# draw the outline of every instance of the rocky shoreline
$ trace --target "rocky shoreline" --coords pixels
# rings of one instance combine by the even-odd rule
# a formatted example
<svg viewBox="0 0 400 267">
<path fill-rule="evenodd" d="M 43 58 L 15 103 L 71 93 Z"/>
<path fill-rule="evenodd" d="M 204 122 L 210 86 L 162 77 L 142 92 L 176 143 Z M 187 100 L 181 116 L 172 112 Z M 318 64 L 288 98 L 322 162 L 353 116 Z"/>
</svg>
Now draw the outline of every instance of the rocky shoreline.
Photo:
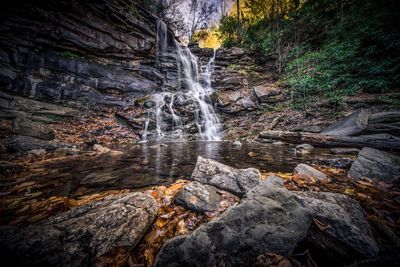
<svg viewBox="0 0 400 267">
<path fill-rule="evenodd" d="M 362 266 L 362 262 L 370 262 L 372 266 L 400 260 L 396 254 L 386 253 L 400 244 L 395 242 L 397 229 L 392 229 L 383 221 L 371 220 L 370 214 L 365 212 L 358 202 L 351 197 L 357 197 L 356 189 L 347 189 L 342 193 L 320 192 L 319 187 L 339 182 L 331 170 L 327 172 L 323 168 L 319 170 L 301 163 L 290 177 L 275 174 L 263 175 L 256 169 L 236 169 L 211 160 L 200 157 L 189 181 L 178 181 L 169 187 L 156 187 L 141 193 L 122 193 L 76 207 L 35 224 L 18 229 L 12 226 L 0 226 L 1 249 L 4 262 L 11 266 L 28 264 L 32 266 L 54 265 L 71 266 L 87 266 L 107 260 L 119 249 L 123 249 L 125 255 L 122 266 L 128 262 L 161 266 L 207 266 L 223 264 L 231 266 L 270 266 L 261 264 L 279 260 L 284 261 L 291 266 L 300 266 L 303 259 L 299 255 L 307 251 L 309 257 L 319 264 Z M 355 182 L 376 192 L 379 180 L 374 179 L 369 182 L 354 176 L 365 156 L 371 149 L 361 151 L 350 169 L 347 185 Z M 137 251 L 147 251 L 142 259 L 137 258 Z M 393 172 L 387 182 L 399 178 Z M 384 235 L 376 229 L 388 231 Z M 398 192 L 393 186 L 390 193 Z M 325 176 L 318 179 L 318 172 Z M 371 196 L 361 193 L 367 198 Z"/>
</svg>

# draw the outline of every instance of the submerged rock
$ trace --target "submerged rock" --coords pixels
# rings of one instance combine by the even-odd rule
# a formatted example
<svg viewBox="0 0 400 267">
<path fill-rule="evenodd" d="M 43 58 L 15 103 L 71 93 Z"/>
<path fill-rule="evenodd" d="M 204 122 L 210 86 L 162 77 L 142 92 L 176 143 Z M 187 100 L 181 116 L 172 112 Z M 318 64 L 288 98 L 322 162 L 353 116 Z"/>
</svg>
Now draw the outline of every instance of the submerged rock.
<svg viewBox="0 0 400 267">
<path fill-rule="evenodd" d="M 325 181 L 329 180 L 328 176 L 327 175 L 312 167 L 308 165 L 304 164 L 298 164 L 295 169 L 294 172 L 296 174 L 300 177 L 304 179 L 311 180 L 315 179 L 316 180 L 321 181 Z"/>
<path fill-rule="evenodd" d="M 94 144 L 93 146 L 93 150 L 99 153 L 107 153 L 111 151 L 111 149 L 105 147 L 100 145 L 101 144 Z"/>
<path fill-rule="evenodd" d="M 348 136 L 352 136 L 360 133 L 365 130 L 368 124 L 369 115 L 369 111 L 366 109 L 361 109 L 345 117 L 339 121 L 324 129 L 321 133 L 327 135 Z"/>
<path fill-rule="evenodd" d="M 248 197 L 242 200 L 240 204 L 229 209 L 218 218 L 200 227 L 189 235 L 176 237 L 168 241 L 159 252 L 154 266 L 218 266 L 222 265 L 229 266 L 247 266 L 255 261 L 256 257 L 262 253 L 271 252 L 283 255 L 290 255 L 298 242 L 305 238 L 312 218 L 312 210 L 303 205 L 292 193 L 284 188 L 267 184 L 263 182 L 248 193 Z"/>
<path fill-rule="evenodd" d="M 358 155 L 358 154 L 360 151 L 360 149 L 356 148 L 334 148 L 329 150 L 331 154 L 346 155 Z"/>
<path fill-rule="evenodd" d="M 389 183 L 398 182 L 400 178 L 400 157 L 396 155 L 386 152 L 381 151 L 373 148 L 364 147 L 360 152 L 356 160 L 352 165 L 348 173 L 349 177 L 355 179 L 360 179 L 361 177 L 365 177 Z"/>
<path fill-rule="evenodd" d="M 354 160 L 349 158 L 340 158 L 328 159 L 320 158 L 322 159 L 317 159 L 313 161 L 313 164 L 322 165 L 337 168 L 346 169 L 350 168 Z"/>
<path fill-rule="evenodd" d="M 3 253 L 2 261 L 7 266 L 90 266 L 96 258 L 118 247 L 134 248 L 154 219 L 158 210 L 157 202 L 150 196 L 142 193 L 130 193 L 127 194 L 109 197 L 103 200 L 75 208 L 69 211 L 49 219 L 38 225 L 33 225 L 20 229 L 13 227 L 0 227 L 0 248 Z"/>
<path fill-rule="evenodd" d="M 370 258 L 376 256 L 380 247 L 373 235 L 373 231 L 366 218 L 365 213 L 357 201 L 343 194 L 331 193 L 301 192 L 295 192 L 296 196 L 305 201 L 306 205 L 313 209 L 315 213 L 315 218 L 319 227 L 313 227 L 311 228 L 306 241 L 309 246 L 319 249 L 320 253 L 325 253 L 328 258 L 342 262 L 351 261 L 357 258 Z"/>
<path fill-rule="evenodd" d="M 212 185 L 220 189 L 228 191 L 233 193 L 239 196 L 243 196 L 246 192 L 255 186 L 259 184 L 261 178 L 261 174 L 258 170 L 253 168 L 243 169 L 236 169 L 213 160 L 204 158 L 199 156 L 194 170 L 192 174 L 191 179 L 206 184 Z"/>
<path fill-rule="evenodd" d="M 219 203 L 221 199 L 220 195 L 217 192 L 218 189 L 212 186 L 208 185 L 204 185 L 196 181 L 194 181 L 185 186 L 175 197 L 175 201 L 176 203 L 184 206 L 190 210 L 197 211 L 205 211 L 210 212 L 215 211 L 219 207 Z"/>
<path fill-rule="evenodd" d="M 314 150 L 314 147 L 312 145 L 306 144 L 300 144 L 295 147 L 295 151 L 299 153 L 305 154 L 310 153 Z"/>
</svg>

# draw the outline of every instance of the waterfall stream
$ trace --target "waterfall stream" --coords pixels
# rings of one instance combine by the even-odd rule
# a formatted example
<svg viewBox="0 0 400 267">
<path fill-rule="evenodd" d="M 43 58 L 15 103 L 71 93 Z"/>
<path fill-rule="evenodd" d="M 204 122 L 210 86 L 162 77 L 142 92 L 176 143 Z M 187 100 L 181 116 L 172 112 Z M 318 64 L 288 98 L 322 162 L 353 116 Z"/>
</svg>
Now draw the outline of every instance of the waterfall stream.
<svg viewBox="0 0 400 267">
<path fill-rule="evenodd" d="M 142 141 L 148 141 L 152 123 L 155 135 L 152 139 L 161 140 L 184 140 L 189 135 L 193 135 L 197 132 L 196 139 L 211 141 L 217 141 L 221 140 L 221 123 L 213 107 L 211 97 L 213 93 L 211 82 L 215 59 L 215 52 L 206 65 L 201 66 L 196 56 L 193 55 L 188 47 L 183 47 L 175 40 L 173 40 L 173 45 L 168 45 L 168 30 L 165 23 L 159 20 L 157 24 L 157 49 L 156 64 L 161 72 L 167 72 L 169 58 L 174 57 L 176 61 L 176 66 L 178 85 L 177 91 L 166 90 L 151 96 L 153 107 L 149 110 L 142 137 Z"/>
</svg>

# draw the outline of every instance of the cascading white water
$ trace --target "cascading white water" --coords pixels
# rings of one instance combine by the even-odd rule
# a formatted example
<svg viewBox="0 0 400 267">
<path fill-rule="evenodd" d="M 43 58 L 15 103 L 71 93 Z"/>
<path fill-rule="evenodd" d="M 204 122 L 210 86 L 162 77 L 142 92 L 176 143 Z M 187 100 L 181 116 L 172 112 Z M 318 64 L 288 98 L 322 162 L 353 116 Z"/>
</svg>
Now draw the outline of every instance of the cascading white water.
<svg viewBox="0 0 400 267">
<path fill-rule="evenodd" d="M 211 77 L 214 66 L 215 56 L 215 50 L 213 56 L 205 67 L 199 72 L 197 59 L 191 52 L 188 47 L 181 48 L 177 42 L 176 45 L 177 55 L 182 66 L 188 89 L 187 96 L 192 97 L 197 102 L 199 109 L 197 121 L 196 121 L 201 139 L 206 140 L 221 140 L 219 135 L 220 129 L 220 122 L 211 104 L 211 96 L 213 92 L 211 85 Z"/>
<path fill-rule="evenodd" d="M 152 100 L 155 104 L 145 123 L 144 133 L 142 135 L 142 140 L 146 140 L 148 135 L 148 129 L 151 118 L 155 121 L 155 128 L 158 140 L 162 139 L 166 136 L 171 139 L 182 139 L 190 124 L 190 119 L 182 117 L 186 115 L 175 111 L 175 104 L 179 98 L 184 104 L 180 105 L 192 105 L 195 120 L 194 123 L 196 125 L 198 133 L 198 138 L 202 140 L 217 141 L 221 140 L 221 124 L 213 108 L 211 98 L 213 91 L 211 84 L 211 77 L 214 69 L 215 51 L 212 57 L 206 65 L 199 68 L 199 63 L 197 59 L 191 52 L 188 47 L 181 47 L 179 43 L 174 40 L 174 47 L 168 47 L 167 34 L 168 33 L 166 24 L 160 20 L 157 22 L 157 64 L 160 70 L 166 54 L 170 52 L 175 54 L 179 82 L 181 87 L 179 92 L 164 92 L 152 95 Z"/>
</svg>

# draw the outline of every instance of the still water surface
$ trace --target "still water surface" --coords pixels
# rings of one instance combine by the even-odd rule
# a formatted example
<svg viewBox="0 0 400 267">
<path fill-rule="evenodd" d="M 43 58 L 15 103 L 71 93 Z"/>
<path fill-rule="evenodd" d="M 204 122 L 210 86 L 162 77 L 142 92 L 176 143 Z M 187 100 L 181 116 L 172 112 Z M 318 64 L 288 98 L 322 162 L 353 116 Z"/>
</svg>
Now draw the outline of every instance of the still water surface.
<svg viewBox="0 0 400 267">
<path fill-rule="evenodd" d="M 38 166 L 42 172 L 34 171 L 30 174 L 29 180 L 34 181 L 41 186 L 37 189 L 49 195 L 58 195 L 73 196 L 77 194 L 89 193 L 111 189 L 140 188 L 161 184 L 168 184 L 179 178 L 188 179 L 193 171 L 198 155 L 209 158 L 237 168 L 246 168 L 253 167 L 258 169 L 262 172 L 292 172 L 297 163 L 308 163 L 317 158 L 332 158 L 327 148 L 316 148 L 312 153 L 304 155 L 295 152 L 294 145 L 281 145 L 245 143 L 241 146 L 233 146 L 231 142 L 181 142 L 181 143 L 126 145 L 113 146 L 112 149 L 122 151 L 121 155 L 104 154 L 95 156 L 81 156 L 54 161 Z"/>
</svg>

